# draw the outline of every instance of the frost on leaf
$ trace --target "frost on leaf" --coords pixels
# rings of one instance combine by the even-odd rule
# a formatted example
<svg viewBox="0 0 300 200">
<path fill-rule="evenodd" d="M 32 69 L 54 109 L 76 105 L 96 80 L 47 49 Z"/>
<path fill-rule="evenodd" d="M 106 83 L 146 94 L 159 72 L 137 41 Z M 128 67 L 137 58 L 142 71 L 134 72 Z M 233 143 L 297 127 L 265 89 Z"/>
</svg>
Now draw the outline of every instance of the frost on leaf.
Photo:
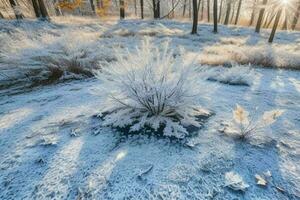
<svg viewBox="0 0 300 200">
<path fill-rule="evenodd" d="M 124 55 L 117 50 L 116 52 L 117 62 L 108 64 L 109 65 L 96 75 L 102 82 L 102 92 L 107 97 L 105 103 L 101 106 L 102 110 L 103 125 L 121 128 L 129 128 L 129 132 L 141 131 L 144 128 L 150 128 L 156 131 L 161 130 L 164 136 L 170 136 L 178 138 L 183 138 L 189 133 L 187 127 L 200 127 L 199 117 L 207 117 L 211 114 L 198 105 L 201 84 L 196 76 L 192 62 L 183 61 L 181 56 L 174 58 L 173 53 L 168 47 L 168 43 L 164 44 L 162 50 L 151 45 L 149 40 L 145 40 L 140 48 L 136 48 L 136 52 L 128 52 Z"/>
<path fill-rule="evenodd" d="M 244 182 L 243 178 L 238 174 L 234 172 L 227 172 L 225 175 L 225 186 L 230 188 L 236 191 L 245 191 L 249 186 L 248 184 Z"/>
<path fill-rule="evenodd" d="M 233 119 L 231 123 L 228 124 L 221 130 L 227 134 L 238 136 L 240 138 L 245 138 L 255 133 L 266 132 L 266 129 L 278 119 L 284 112 L 283 110 L 275 110 L 267 111 L 260 117 L 253 121 L 253 117 L 242 107 L 243 106 L 237 105 L 235 109 L 234 111 L 233 109 Z"/>
</svg>

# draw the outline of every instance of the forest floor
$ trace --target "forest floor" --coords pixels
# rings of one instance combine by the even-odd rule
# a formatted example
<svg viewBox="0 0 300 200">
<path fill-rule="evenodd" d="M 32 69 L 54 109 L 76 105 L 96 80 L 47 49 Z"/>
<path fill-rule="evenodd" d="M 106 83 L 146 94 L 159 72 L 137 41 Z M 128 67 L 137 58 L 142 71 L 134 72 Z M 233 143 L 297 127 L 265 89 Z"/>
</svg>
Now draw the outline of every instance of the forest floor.
<svg viewBox="0 0 300 200">
<path fill-rule="evenodd" d="M 269 30 L 257 35 L 251 28 L 220 26 L 219 34 L 213 34 L 211 24 L 200 24 L 198 35 L 190 35 L 191 23 L 164 20 L 160 21 L 139 20 L 109 21 L 102 22 L 94 19 L 69 17 L 70 18 L 54 18 L 51 23 L 30 20 L 21 22 L 0 20 L 0 186 L 0 199 L 300 199 L 300 71 L 296 70 L 300 68 L 300 32 L 278 32 L 273 46 L 267 43 Z M 93 71 L 105 66 L 109 62 L 115 62 L 114 48 L 131 51 L 143 41 L 148 36 L 155 45 L 168 42 L 175 56 L 193 57 L 199 66 L 199 78 L 206 82 L 198 102 L 204 107 L 215 112 L 199 131 L 183 141 L 179 141 L 147 134 L 125 135 L 114 129 L 107 127 L 101 127 L 101 120 L 94 116 L 102 109 L 98 106 L 104 99 L 99 90 L 102 82 L 93 77 Z M 238 103 L 258 119 L 266 110 L 283 109 L 284 113 L 270 129 L 248 140 L 238 140 L 222 133 L 222 124 L 232 120 L 232 111 Z M 243 191 L 238 190 L 232 185 L 228 184 L 228 172 L 237 173 L 237 185 L 249 186 Z M 266 186 L 257 185 L 256 175 L 263 177 L 267 182 Z"/>
</svg>

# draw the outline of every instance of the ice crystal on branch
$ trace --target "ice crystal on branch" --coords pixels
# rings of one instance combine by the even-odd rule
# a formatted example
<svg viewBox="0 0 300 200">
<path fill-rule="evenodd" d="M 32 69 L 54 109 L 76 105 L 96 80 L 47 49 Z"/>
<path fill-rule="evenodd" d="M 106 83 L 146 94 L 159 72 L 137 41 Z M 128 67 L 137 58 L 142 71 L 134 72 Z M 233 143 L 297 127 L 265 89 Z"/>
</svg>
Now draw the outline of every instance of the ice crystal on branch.
<svg viewBox="0 0 300 200">
<path fill-rule="evenodd" d="M 177 138 L 182 138 L 188 135 L 187 127 L 191 126 L 198 127 L 202 126 L 197 118 L 202 115 L 208 116 L 209 112 L 199 107 L 197 100 L 199 99 L 201 85 L 195 76 L 194 68 L 192 62 L 183 61 L 182 57 L 179 56 L 175 58 L 168 47 L 168 43 L 162 45 L 162 50 L 151 45 L 149 40 L 145 40 L 140 47 L 133 53 L 128 52 L 124 55 L 117 51 L 116 54 L 118 62 L 110 64 L 102 70 L 103 71 L 96 76 L 103 81 L 102 86 L 108 101 L 102 106 L 103 124 L 105 125 L 122 128 L 126 127 L 130 127 L 129 132 L 138 131 L 146 127 L 153 128 L 156 132 L 159 128 L 163 128 L 163 135 L 168 136 L 173 136 Z"/>
</svg>

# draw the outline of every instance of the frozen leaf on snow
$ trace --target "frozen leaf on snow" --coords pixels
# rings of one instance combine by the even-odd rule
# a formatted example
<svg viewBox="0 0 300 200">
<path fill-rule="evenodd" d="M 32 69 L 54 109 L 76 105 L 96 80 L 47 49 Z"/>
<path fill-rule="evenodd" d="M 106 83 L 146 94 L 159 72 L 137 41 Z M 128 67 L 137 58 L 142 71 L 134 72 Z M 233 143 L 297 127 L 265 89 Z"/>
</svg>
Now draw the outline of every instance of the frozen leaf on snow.
<svg viewBox="0 0 300 200">
<path fill-rule="evenodd" d="M 236 123 L 240 124 L 244 124 L 242 125 L 247 126 L 249 123 L 248 116 L 249 114 L 244 108 L 237 104 L 236 108 L 233 112 L 233 117 Z"/>
<path fill-rule="evenodd" d="M 244 182 L 243 178 L 238 174 L 234 172 L 230 171 L 232 172 L 227 172 L 225 175 L 225 186 L 230 188 L 236 191 L 245 191 L 249 186 L 248 184 Z"/>
<path fill-rule="evenodd" d="M 265 178 L 257 174 L 255 176 L 257 185 L 266 186 L 267 184 L 267 182 Z"/>
<path fill-rule="evenodd" d="M 278 117 L 279 117 L 285 112 L 282 110 L 270 110 L 272 111 L 268 111 L 264 113 L 262 119 L 265 125 L 270 125 L 276 121 Z"/>
</svg>

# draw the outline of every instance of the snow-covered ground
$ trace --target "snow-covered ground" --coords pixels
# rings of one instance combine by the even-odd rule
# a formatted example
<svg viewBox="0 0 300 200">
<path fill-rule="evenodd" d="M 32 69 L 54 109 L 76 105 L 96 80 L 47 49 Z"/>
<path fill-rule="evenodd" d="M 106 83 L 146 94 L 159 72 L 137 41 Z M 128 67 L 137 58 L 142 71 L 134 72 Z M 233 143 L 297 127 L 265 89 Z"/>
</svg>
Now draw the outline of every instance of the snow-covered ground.
<svg viewBox="0 0 300 200">
<path fill-rule="evenodd" d="M 183 22 L 163 21 L 111 21 L 99 22 L 93 19 L 77 18 L 64 20 L 57 17 L 51 25 L 45 22 L 27 21 L 16 26 L 16 22 L 0 21 L 0 42 L 5 45 L 0 46 L 0 156 L 0 199 L 300 199 L 300 71 L 281 69 L 249 68 L 248 63 L 256 58 L 263 57 L 261 62 L 256 64 L 273 67 L 299 68 L 300 52 L 300 33 L 279 32 L 274 45 L 270 46 L 266 43 L 268 32 L 263 32 L 262 35 L 254 34 L 252 29 L 237 27 L 221 27 L 219 36 L 211 33 L 211 25 L 201 24 L 199 28 L 199 35 L 194 36 L 188 35 L 192 24 Z M 132 50 L 139 45 L 145 36 L 151 37 L 152 41 L 159 46 L 162 42 L 169 41 L 175 55 L 179 55 L 181 46 L 185 48 L 186 56 L 199 60 L 199 79 L 203 79 L 205 91 L 199 97 L 199 104 L 215 113 L 197 133 L 182 141 L 172 140 L 168 138 L 152 136 L 148 134 L 126 135 L 108 127 L 101 127 L 101 120 L 95 116 L 101 110 L 99 106 L 105 98 L 101 94 L 101 82 L 88 74 L 69 69 L 70 63 L 81 63 L 76 65 L 90 72 L 95 69 L 105 67 L 106 62 L 114 62 L 115 58 L 113 48 L 117 47 Z M 258 134 L 249 140 L 237 140 L 221 132 L 222 124 L 232 120 L 232 111 L 238 103 L 257 118 L 267 110 L 284 109 L 284 113 L 268 131 Z M 229 183 L 231 178 L 242 179 L 246 191 L 235 191 Z M 53 67 L 63 69 L 59 81 L 49 82 L 49 73 Z M 256 175 L 263 177 L 267 182 L 266 186 L 257 185 Z M 213 67 L 201 64 L 223 64 L 227 67 Z M 217 56 L 214 61 L 212 55 Z"/>
</svg>

